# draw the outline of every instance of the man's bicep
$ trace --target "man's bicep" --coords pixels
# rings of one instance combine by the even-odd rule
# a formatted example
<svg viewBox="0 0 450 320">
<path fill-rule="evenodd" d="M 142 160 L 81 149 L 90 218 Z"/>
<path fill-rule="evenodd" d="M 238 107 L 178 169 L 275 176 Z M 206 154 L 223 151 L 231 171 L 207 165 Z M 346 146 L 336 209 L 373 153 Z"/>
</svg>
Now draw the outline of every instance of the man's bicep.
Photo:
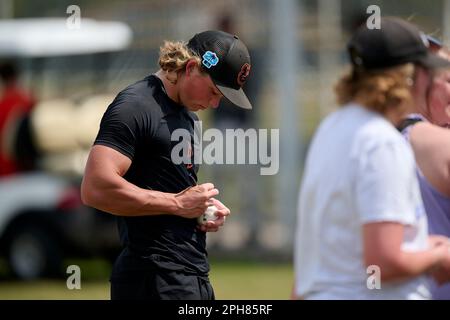
<svg viewBox="0 0 450 320">
<path fill-rule="evenodd" d="M 81 195 L 83 203 L 92 207 L 105 211 L 110 212 L 108 206 L 115 197 L 117 190 L 120 190 L 125 181 L 122 177 L 130 167 L 131 161 L 128 157 L 109 147 L 100 145 L 95 145 L 91 151 L 86 166 L 85 172 L 81 186 Z"/>
<path fill-rule="evenodd" d="M 131 164 L 131 159 L 127 156 L 120 152 L 110 147 L 102 145 L 94 145 L 90 153 L 86 167 L 86 175 L 100 176 L 107 175 L 116 175 L 123 176 L 128 170 Z"/>
</svg>

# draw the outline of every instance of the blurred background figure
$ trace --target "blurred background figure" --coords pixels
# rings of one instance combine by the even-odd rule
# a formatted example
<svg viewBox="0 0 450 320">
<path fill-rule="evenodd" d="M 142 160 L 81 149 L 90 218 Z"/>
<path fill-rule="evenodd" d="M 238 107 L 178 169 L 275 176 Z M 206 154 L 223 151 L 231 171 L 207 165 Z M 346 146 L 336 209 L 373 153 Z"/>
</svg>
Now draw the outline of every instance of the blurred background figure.
<svg viewBox="0 0 450 320">
<path fill-rule="evenodd" d="M 450 69 L 444 69 L 439 72 L 429 72 L 426 99 L 422 100 L 416 113 L 408 116 L 401 127 L 402 132 L 409 141 L 414 151 L 417 164 L 417 175 L 419 180 L 421 193 L 428 219 L 430 234 L 442 235 L 450 238 L 450 129 Z M 434 283 L 432 287 L 432 293 L 433 299 L 450 299 L 450 284 Z M 441 43 L 432 38 L 429 38 L 431 50 L 437 53 L 442 57 L 450 61 L 450 53 L 447 48 L 443 48 Z"/>
<path fill-rule="evenodd" d="M 32 168 L 34 160 L 24 156 L 29 145 L 29 140 L 25 141 L 24 127 L 28 121 L 28 117 L 35 103 L 34 99 L 28 91 L 20 86 L 19 81 L 19 74 L 17 65 L 12 61 L 7 61 L 0 64 L 0 78 L 1 82 L 0 105 L 0 176 L 12 174 Z"/>
<path fill-rule="evenodd" d="M 414 25 L 397 18 L 383 18 L 381 22 L 381 29 L 370 29 L 362 24 L 347 45 L 349 57 L 352 63 L 351 69 L 336 85 L 337 98 L 342 108 L 327 117 L 318 128 L 308 154 L 299 199 L 297 233 L 295 248 L 295 293 L 298 298 L 314 299 L 431 299 L 426 274 L 435 268 L 443 268 L 446 282 L 450 280 L 450 240 L 445 236 L 428 236 L 427 217 L 425 213 L 416 176 L 413 152 L 395 129 L 405 115 L 420 106 L 427 93 L 428 76 L 436 69 L 450 66 L 450 62 L 429 53 L 420 32 Z M 375 267 L 374 284 L 366 275 L 374 272 Z"/>
</svg>

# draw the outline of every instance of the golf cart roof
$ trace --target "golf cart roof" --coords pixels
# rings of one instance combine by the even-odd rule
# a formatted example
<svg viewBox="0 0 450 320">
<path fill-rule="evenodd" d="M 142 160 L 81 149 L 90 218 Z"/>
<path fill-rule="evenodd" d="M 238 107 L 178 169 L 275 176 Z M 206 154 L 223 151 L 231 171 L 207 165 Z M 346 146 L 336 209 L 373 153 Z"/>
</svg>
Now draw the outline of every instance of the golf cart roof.
<svg viewBox="0 0 450 320">
<path fill-rule="evenodd" d="M 117 51 L 124 49 L 130 44 L 132 37 L 132 32 L 130 27 L 124 23 L 115 21 L 101 22 L 90 19 L 82 18 L 80 28 L 78 29 L 69 29 L 66 25 L 66 18 L 33 18 L 31 19 L 22 19 L 0 20 L 0 57 L 45 57 L 95 53 Z"/>
</svg>

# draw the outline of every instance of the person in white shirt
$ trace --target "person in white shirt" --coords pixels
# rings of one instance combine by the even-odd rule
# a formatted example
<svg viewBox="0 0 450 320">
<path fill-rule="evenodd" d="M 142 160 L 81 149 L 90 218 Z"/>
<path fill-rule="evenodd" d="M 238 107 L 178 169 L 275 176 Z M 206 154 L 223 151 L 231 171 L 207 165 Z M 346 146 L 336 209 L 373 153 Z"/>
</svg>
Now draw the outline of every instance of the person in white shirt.
<svg viewBox="0 0 450 320">
<path fill-rule="evenodd" d="M 411 148 L 395 128 L 406 114 L 412 112 L 426 95 L 426 84 L 430 75 L 426 70 L 449 66 L 449 62 L 429 53 L 425 39 L 416 27 L 398 18 L 382 18 L 381 29 L 369 30 L 365 25 L 359 28 L 348 45 L 352 66 L 351 72 L 339 81 L 336 90 L 341 109 L 330 115 L 321 123 L 311 143 L 306 162 L 299 198 L 295 253 L 295 279 L 293 297 L 302 299 L 430 299 L 428 273 L 438 268 L 450 277 L 450 242 L 443 236 L 428 236 L 427 221 L 415 172 L 415 161 Z"/>
</svg>

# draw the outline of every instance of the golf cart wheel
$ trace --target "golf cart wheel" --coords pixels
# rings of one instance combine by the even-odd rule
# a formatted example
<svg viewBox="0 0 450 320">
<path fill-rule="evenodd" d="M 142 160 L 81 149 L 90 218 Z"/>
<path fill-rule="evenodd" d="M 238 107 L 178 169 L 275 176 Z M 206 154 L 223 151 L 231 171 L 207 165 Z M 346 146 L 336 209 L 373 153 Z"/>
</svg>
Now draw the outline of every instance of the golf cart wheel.
<svg viewBox="0 0 450 320">
<path fill-rule="evenodd" d="M 61 253 L 56 237 L 54 237 L 46 230 L 37 226 L 25 225 L 17 228 L 10 236 L 8 244 L 8 260 L 9 266 L 13 274 L 18 278 L 24 280 L 31 280 L 47 276 L 55 276 L 60 274 L 62 264 Z"/>
</svg>

